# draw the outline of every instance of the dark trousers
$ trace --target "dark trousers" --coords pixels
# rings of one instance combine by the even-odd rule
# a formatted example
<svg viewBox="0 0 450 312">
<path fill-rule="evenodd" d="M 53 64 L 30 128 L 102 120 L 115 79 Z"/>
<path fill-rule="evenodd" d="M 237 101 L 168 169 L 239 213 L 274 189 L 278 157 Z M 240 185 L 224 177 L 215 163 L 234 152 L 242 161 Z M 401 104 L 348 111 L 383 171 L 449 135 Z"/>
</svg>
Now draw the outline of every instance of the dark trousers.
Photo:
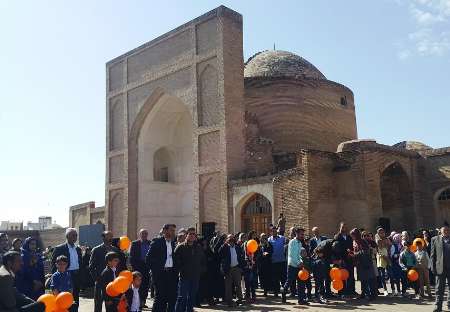
<svg viewBox="0 0 450 312">
<path fill-rule="evenodd" d="M 316 298 L 328 296 L 332 295 L 331 288 L 331 281 L 329 275 L 330 266 L 328 261 L 321 259 L 315 260 L 313 275 L 315 283 L 315 296 Z"/>
<path fill-rule="evenodd" d="M 280 290 L 280 284 L 284 285 L 286 278 L 285 279 L 286 266 L 286 262 L 279 262 L 277 263 L 272 263 L 272 284 L 273 290 L 276 295 L 279 294 Z"/>
<path fill-rule="evenodd" d="M 154 272 L 153 277 L 154 278 L 155 296 L 152 311 L 155 312 L 174 312 L 177 295 L 177 277 L 176 270 L 172 269 L 164 270 L 160 272 Z"/>
<path fill-rule="evenodd" d="M 41 302 L 33 302 L 35 303 L 28 304 L 19 308 L 18 311 L 23 312 L 44 312 L 45 310 L 45 305 Z"/>
<path fill-rule="evenodd" d="M 178 285 L 178 295 L 175 308 L 175 312 L 192 312 L 195 302 L 196 304 L 197 295 L 199 284 L 199 279 L 188 279 L 180 278 Z"/>
<path fill-rule="evenodd" d="M 67 272 L 71 273 L 70 274 L 73 287 L 73 292 L 72 292 L 74 300 L 74 302 L 70 309 L 70 312 L 76 312 L 78 311 L 79 301 L 79 297 L 81 281 L 81 275 L 79 270 L 72 270 Z"/>
<path fill-rule="evenodd" d="M 299 268 L 293 267 L 288 265 L 287 268 L 287 278 L 284 284 L 283 291 L 283 293 L 286 293 L 290 287 L 291 284 L 297 282 L 297 290 L 298 300 L 299 302 L 304 301 L 305 301 L 306 297 L 305 290 L 305 285 L 306 285 L 305 281 L 302 281 L 298 279 Z"/>
<path fill-rule="evenodd" d="M 248 298 L 256 298 L 256 293 L 257 281 L 258 277 L 257 276 L 257 272 L 256 268 L 245 268 L 244 271 L 245 292 L 245 297 Z"/>
<path fill-rule="evenodd" d="M 354 272 L 354 268 L 353 264 L 348 262 L 344 262 L 343 265 L 344 268 L 348 270 L 349 274 L 348 280 L 344 281 L 344 287 L 340 292 L 339 290 L 339 294 L 347 295 L 351 295 L 355 293 L 355 283 Z"/>
<path fill-rule="evenodd" d="M 94 291 L 94 312 L 101 312 L 102 310 L 103 299 L 102 294 L 102 289 L 101 285 L 97 282 L 95 282 Z"/>
<path fill-rule="evenodd" d="M 436 307 L 440 310 L 442 309 L 442 305 L 444 300 L 445 287 L 447 283 L 449 290 L 450 293 L 450 271 L 443 270 L 445 271 L 441 274 L 436 274 Z M 450 294 L 448 294 L 447 297 L 447 306 L 450 307 Z"/>
</svg>

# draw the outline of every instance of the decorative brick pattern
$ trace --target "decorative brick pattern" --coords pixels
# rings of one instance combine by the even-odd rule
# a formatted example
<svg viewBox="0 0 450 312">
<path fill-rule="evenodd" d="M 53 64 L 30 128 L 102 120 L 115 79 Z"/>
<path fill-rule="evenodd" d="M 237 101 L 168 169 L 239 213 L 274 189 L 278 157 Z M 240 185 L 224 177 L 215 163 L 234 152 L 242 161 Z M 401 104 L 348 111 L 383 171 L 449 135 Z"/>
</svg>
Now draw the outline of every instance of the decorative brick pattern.
<svg viewBox="0 0 450 312">
<path fill-rule="evenodd" d="M 219 131 L 215 131 L 204 134 L 199 135 L 198 139 L 199 159 L 199 166 L 203 167 L 213 166 L 217 166 L 220 162 L 220 135 Z"/>
<path fill-rule="evenodd" d="M 196 49 L 198 55 L 205 54 L 210 51 L 215 49 L 217 46 L 217 18 L 213 18 L 197 25 L 196 28 Z"/>
<path fill-rule="evenodd" d="M 109 161 L 110 161 L 109 167 L 110 169 L 110 183 L 115 183 L 122 182 L 122 181 L 124 177 L 124 159 L 123 155 L 116 155 L 118 156 L 111 157 Z"/>
<path fill-rule="evenodd" d="M 221 119 L 221 112 L 222 110 L 218 102 L 218 74 L 216 68 L 208 63 L 202 71 L 198 73 L 199 80 L 198 84 L 199 88 L 198 95 L 198 122 L 199 126 L 213 126 L 218 124 L 223 117 Z"/>
<path fill-rule="evenodd" d="M 110 217 L 109 229 L 112 230 L 115 237 L 120 236 L 124 234 L 124 201 L 123 194 L 122 190 L 116 190 L 111 192 L 110 196 L 109 211 L 109 219 Z"/>
<path fill-rule="evenodd" d="M 117 63 L 110 67 L 109 72 L 109 91 L 112 91 L 123 88 L 124 78 L 124 62 L 122 61 Z"/>
<path fill-rule="evenodd" d="M 110 110 L 111 108 L 110 117 L 110 150 L 122 149 L 124 146 L 124 105 L 120 95 L 115 98 L 111 99 L 110 103 Z"/>
</svg>

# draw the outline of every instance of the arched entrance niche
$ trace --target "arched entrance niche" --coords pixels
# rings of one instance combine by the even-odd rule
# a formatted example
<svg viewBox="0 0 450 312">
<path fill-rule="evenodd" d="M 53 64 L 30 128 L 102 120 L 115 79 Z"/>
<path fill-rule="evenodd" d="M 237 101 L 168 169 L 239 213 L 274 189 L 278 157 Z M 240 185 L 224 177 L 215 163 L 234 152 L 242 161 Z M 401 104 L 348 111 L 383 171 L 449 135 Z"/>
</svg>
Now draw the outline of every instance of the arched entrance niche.
<svg viewBox="0 0 450 312">
<path fill-rule="evenodd" d="M 145 105 L 152 105 L 144 118 L 136 139 L 134 152 L 136 157 L 130 157 L 130 167 L 136 166 L 130 173 L 135 173 L 137 183 L 135 191 L 130 189 L 130 194 L 134 194 L 137 201 L 136 226 L 134 230 L 144 227 L 156 234 L 164 223 L 173 223 L 180 227 L 192 226 L 194 218 L 193 203 L 194 186 L 193 163 L 193 126 L 192 117 L 187 107 L 179 98 L 160 92 L 159 96 L 154 98 L 155 102 Z"/>
<path fill-rule="evenodd" d="M 442 225 L 445 222 L 450 223 L 450 186 L 441 189 L 436 192 L 434 197 L 435 205 L 437 209 L 438 214 L 437 223 L 438 226 Z"/>
<path fill-rule="evenodd" d="M 385 168 L 381 175 L 380 182 L 382 205 L 382 209 L 383 217 L 390 220 L 391 230 L 395 230 L 400 231 L 406 229 L 415 229 L 416 223 L 416 218 L 414 210 L 414 205 L 411 188 L 408 176 L 401 165 L 396 161 Z"/>
<path fill-rule="evenodd" d="M 241 231 L 247 233 L 252 230 L 255 230 L 258 234 L 268 232 L 269 226 L 272 222 L 272 206 L 270 202 L 266 197 L 261 194 L 257 193 L 253 193 L 246 199 L 242 206 L 241 213 Z"/>
</svg>

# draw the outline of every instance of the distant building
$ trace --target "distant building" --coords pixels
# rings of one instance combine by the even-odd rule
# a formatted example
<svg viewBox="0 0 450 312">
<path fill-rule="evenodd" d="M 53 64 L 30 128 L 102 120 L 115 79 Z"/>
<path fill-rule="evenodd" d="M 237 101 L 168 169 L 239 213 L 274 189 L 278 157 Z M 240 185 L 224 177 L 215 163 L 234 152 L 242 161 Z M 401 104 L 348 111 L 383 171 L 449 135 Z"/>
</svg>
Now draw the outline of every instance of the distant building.
<svg viewBox="0 0 450 312">
<path fill-rule="evenodd" d="M 0 231 L 22 231 L 23 229 L 23 222 L 2 221 L 1 220 L 0 227 Z"/>
<path fill-rule="evenodd" d="M 79 227 L 83 225 L 100 224 L 105 224 L 105 206 L 96 207 L 94 201 L 90 201 L 83 203 L 77 205 L 71 206 L 69 212 L 69 226 L 79 229 Z"/>
<path fill-rule="evenodd" d="M 26 230 L 35 230 L 39 231 L 53 229 L 57 229 L 62 228 L 62 227 L 54 222 L 52 224 L 52 217 L 48 216 L 40 216 L 37 223 L 29 221 L 26 226 Z"/>
</svg>

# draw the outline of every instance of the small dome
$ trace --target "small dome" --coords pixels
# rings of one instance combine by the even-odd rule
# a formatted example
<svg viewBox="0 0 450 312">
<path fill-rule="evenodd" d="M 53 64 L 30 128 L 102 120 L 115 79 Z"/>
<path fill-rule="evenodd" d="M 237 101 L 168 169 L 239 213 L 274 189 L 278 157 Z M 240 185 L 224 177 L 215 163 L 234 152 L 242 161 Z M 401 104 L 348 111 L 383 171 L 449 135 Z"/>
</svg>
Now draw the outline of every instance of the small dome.
<svg viewBox="0 0 450 312">
<path fill-rule="evenodd" d="M 302 78 L 325 79 L 327 78 L 312 64 L 303 58 L 291 52 L 275 50 L 269 50 L 260 52 L 249 58 L 245 65 L 244 72 L 244 77 L 287 77 Z"/>
</svg>

